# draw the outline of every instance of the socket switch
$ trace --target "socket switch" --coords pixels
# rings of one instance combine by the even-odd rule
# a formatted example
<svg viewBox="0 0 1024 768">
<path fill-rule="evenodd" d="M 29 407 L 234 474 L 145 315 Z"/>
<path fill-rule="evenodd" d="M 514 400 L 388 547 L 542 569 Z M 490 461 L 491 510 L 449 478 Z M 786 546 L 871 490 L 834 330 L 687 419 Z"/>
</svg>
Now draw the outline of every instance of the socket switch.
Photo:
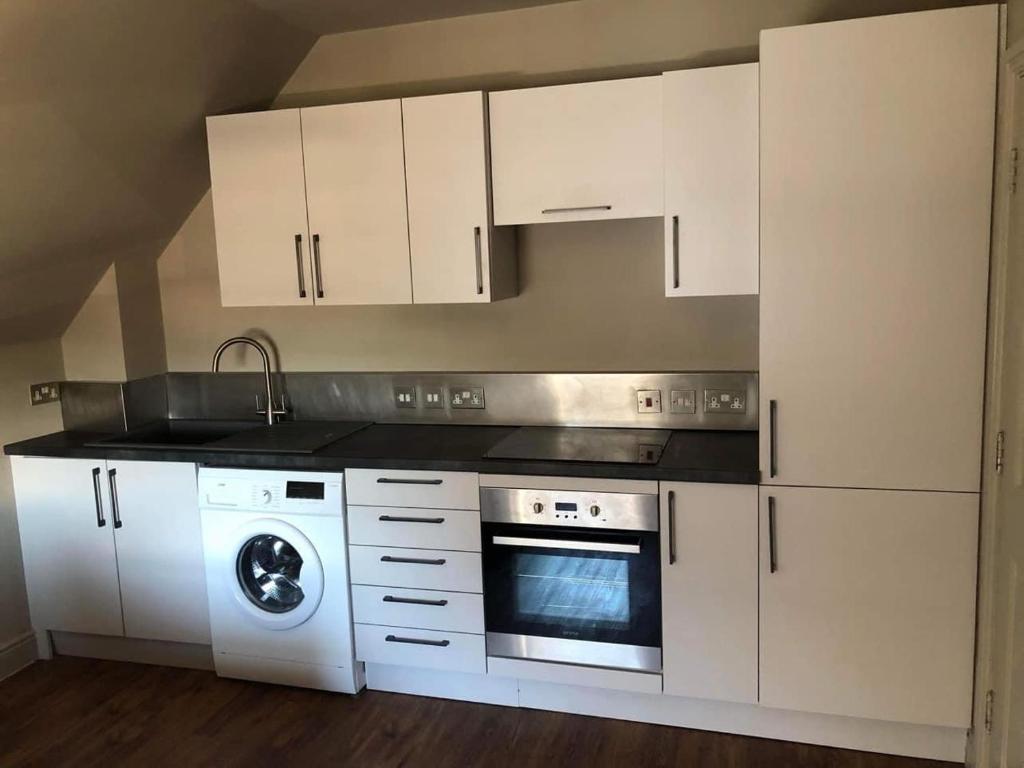
<svg viewBox="0 0 1024 768">
<path fill-rule="evenodd" d="M 662 413 L 661 390 L 637 390 L 637 411 L 642 414 L 653 413 Z"/>
</svg>

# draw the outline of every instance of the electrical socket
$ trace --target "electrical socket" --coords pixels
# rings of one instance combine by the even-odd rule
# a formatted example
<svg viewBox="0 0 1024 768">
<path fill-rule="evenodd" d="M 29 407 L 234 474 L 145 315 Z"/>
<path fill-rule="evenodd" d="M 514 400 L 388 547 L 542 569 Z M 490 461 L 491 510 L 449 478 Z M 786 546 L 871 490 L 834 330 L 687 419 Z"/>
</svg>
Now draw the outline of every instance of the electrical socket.
<svg viewBox="0 0 1024 768">
<path fill-rule="evenodd" d="M 33 406 L 60 401 L 60 384 L 56 382 L 49 382 L 45 383 L 33 384 L 30 387 L 30 401 Z"/>
<path fill-rule="evenodd" d="M 642 414 L 649 413 L 662 413 L 661 390 L 637 390 L 637 411 Z"/>
</svg>

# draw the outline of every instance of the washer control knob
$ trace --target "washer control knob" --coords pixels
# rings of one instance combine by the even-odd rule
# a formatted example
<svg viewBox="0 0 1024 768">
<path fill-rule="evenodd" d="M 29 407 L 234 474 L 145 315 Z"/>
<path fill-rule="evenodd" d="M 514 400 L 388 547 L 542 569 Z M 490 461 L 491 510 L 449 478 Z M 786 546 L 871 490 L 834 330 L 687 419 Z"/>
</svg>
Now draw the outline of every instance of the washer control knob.
<svg viewBox="0 0 1024 768">
<path fill-rule="evenodd" d="M 590 508 L 590 515 L 595 518 L 599 516 L 601 512 L 599 505 L 592 505 Z"/>
<path fill-rule="evenodd" d="M 532 506 L 533 506 L 533 510 L 535 514 L 541 514 L 544 509 L 544 505 L 540 502 L 534 502 Z"/>
<path fill-rule="evenodd" d="M 270 504 L 273 499 L 273 494 L 269 489 L 265 489 L 262 493 L 262 499 L 264 504 Z"/>
</svg>

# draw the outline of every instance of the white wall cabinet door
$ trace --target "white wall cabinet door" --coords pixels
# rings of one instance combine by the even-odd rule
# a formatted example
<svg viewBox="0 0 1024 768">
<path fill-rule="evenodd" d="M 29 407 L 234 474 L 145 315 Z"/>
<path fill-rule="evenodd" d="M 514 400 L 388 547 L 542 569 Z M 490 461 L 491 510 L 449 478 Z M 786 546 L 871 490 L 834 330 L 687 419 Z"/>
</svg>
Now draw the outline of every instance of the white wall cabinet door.
<svg viewBox="0 0 1024 768">
<path fill-rule="evenodd" d="M 806 488 L 762 487 L 760 494 L 760 703 L 772 707 L 866 718 L 964 728 L 970 725 L 972 682 L 979 495 L 967 494 Z"/>
<path fill-rule="evenodd" d="M 207 129 L 221 296 L 223 306 L 268 306 L 313 304 L 311 281 L 302 142 L 299 109 L 207 117 Z"/>
<path fill-rule="evenodd" d="M 52 630 L 118 636 L 123 635 L 123 628 L 113 530 L 113 520 L 105 462 L 99 460 L 13 457 L 12 465 L 23 559 L 32 624 L 37 631 Z"/>
<path fill-rule="evenodd" d="M 760 409 L 765 427 L 774 425 L 776 452 L 772 462 L 771 428 L 761 430 L 762 482 L 792 485 L 967 491 L 979 490 L 998 25 L 998 7 L 990 5 L 870 18 L 765 31 L 761 37 L 761 196 Z"/>
<path fill-rule="evenodd" d="M 413 297 L 415 303 L 487 302 L 510 294 L 506 281 L 495 282 L 507 272 L 495 260 L 508 260 L 508 254 L 495 253 L 495 241 L 489 204 L 486 126 L 486 97 L 481 91 L 403 99 L 406 181 L 409 205 L 409 239 L 412 267 Z"/>
<path fill-rule="evenodd" d="M 661 483 L 663 662 L 664 694 L 752 703 L 757 701 L 758 532 L 757 487 L 721 484 Z"/>
<path fill-rule="evenodd" d="M 758 64 L 739 65 L 668 72 L 663 75 L 666 296 L 758 294 L 759 217 Z"/>
<path fill-rule="evenodd" d="M 104 479 L 113 491 L 117 509 L 114 532 L 124 620 L 124 632 L 127 637 L 179 642 L 207 644 L 211 641 L 195 465 L 190 463 L 128 461 L 109 461 Z"/>
<path fill-rule="evenodd" d="M 658 76 L 490 93 L 490 124 L 495 225 L 510 225 L 530 223 L 661 216 L 664 212 L 662 136 L 662 86 Z"/>
<path fill-rule="evenodd" d="M 301 109 L 302 139 L 313 265 L 313 292 L 316 304 L 407 304 L 412 302 L 406 198 L 401 100 L 390 100 Z"/>
</svg>

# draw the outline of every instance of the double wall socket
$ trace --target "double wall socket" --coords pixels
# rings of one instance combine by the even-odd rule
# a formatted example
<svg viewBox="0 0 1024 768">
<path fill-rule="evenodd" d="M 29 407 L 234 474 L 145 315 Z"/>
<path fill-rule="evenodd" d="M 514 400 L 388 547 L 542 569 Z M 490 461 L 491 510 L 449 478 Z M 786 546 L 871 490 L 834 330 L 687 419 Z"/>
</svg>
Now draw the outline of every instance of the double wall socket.
<svg viewBox="0 0 1024 768">
<path fill-rule="evenodd" d="M 711 389 L 705 389 L 704 408 L 705 412 L 737 413 L 742 414 L 746 412 L 746 393 L 741 390 Z"/>
<path fill-rule="evenodd" d="M 54 381 L 46 383 L 34 384 L 30 386 L 30 400 L 32 405 L 38 405 L 60 401 L 60 385 Z"/>
<path fill-rule="evenodd" d="M 485 409 L 484 391 L 484 387 L 464 386 L 460 386 L 451 388 L 449 402 L 452 409 Z"/>
<path fill-rule="evenodd" d="M 414 385 L 397 385 L 393 385 L 393 398 L 395 407 L 399 409 L 416 409 L 420 407 L 428 409 L 443 409 L 445 405 L 444 394 L 445 390 L 443 386 L 435 385 L 418 387 Z M 485 409 L 484 388 L 477 386 L 457 386 L 450 389 L 448 403 L 452 409 Z M 418 396 L 419 390 L 422 390 L 422 403 Z"/>
</svg>

